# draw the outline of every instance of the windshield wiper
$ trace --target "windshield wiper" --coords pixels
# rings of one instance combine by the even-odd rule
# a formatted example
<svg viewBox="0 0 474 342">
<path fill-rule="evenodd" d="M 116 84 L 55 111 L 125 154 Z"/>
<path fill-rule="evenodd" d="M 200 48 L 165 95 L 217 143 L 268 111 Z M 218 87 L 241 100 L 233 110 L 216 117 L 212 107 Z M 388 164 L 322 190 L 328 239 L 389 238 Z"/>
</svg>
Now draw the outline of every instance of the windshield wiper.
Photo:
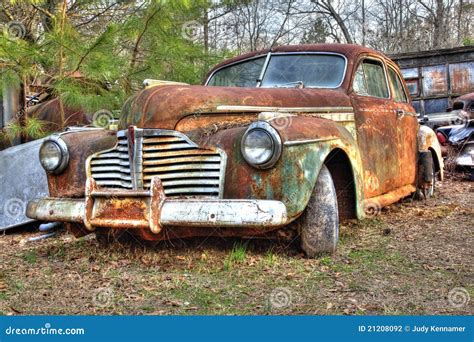
<svg viewBox="0 0 474 342">
<path fill-rule="evenodd" d="M 273 87 L 282 88 L 293 85 L 296 88 L 304 88 L 305 86 L 303 81 L 292 81 L 294 82 L 290 82 L 276 85 Z"/>
</svg>

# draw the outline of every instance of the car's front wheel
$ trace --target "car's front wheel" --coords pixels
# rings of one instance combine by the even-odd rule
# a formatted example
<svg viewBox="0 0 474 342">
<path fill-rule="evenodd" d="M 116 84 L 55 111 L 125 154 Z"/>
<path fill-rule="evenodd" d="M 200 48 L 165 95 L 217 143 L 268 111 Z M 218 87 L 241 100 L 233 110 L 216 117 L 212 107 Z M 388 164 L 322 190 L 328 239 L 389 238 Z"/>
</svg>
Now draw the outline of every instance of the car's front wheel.
<svg viewBox="0 0 474 342">
<path fill-rule="evenodd" d="M 339 217 L 336 192 L 333 180 L 327 167 L 323 165 L 320 171 L 312 194 L 304 213 L 298 220 L 298 227 L 301 239 L 301 247 L 308 257 L 314 257 L 323 253 L 331 253 L 335 251 L 339 236 Z"/>
</svg>

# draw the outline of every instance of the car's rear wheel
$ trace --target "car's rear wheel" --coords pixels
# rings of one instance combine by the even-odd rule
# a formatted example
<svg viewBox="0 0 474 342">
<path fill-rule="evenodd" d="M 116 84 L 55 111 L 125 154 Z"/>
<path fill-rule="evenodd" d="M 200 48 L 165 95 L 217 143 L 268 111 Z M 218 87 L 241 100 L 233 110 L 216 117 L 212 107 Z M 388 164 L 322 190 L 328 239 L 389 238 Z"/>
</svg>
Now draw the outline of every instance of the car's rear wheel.
<svg viewBox="0 0 474 342">
<path fill-rule="evenodd" d="M 336 192 L 333 180 L 327 167 L 323 165 L 318 176 L 312 195 L 304 212 L 298 220 L 298 225 L 301 241 L 301 247 L 308 257 L 314 257 L 320 254 L 334 252 L 336 248 L 339 236 L 339 217 Z"/>
<path fill-rule="evenodd" d="M 438 174 L 435 169 L 435 162 L 433 157 L 433 166 L 431 169 L 431 173 L 432 173 L 431 177 L 432 181 L 431 182 L 428 186 L 424 187 L 418 187 L 417 190 L 416 197 L 421 200 L 431 198 L 434 196 L 436 188 L 436 180 L 438 176 Z"/>
</svg>

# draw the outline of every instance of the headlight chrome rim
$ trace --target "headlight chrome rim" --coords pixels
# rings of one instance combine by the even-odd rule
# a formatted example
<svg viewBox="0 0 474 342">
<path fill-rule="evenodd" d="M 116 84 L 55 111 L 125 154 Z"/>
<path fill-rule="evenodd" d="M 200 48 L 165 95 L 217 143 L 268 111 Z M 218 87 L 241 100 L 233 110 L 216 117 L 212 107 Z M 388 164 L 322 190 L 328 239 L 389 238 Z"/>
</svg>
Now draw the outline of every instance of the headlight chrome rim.
<svg viewBox="0 0 474 342">
<path fill-rule="evenodd" d="M 241 152 L 244 158 L 248 164 L 256 168 L 261 169 L 265 169 L 270 168 L 276 164 L 279 159 L 281 155 L 282 149 L 282 145 L 281 138 L 277 130 L 273 127 L 266 121 L 256 121 L 250 125 L 244 134 L 241 141 Z M 271 138 L 272 142 L 272 154 L 270 158 L 262 163 L 258 164 L 257 163 L 253 163 L 247 155 L 245 148 L 245 142 L 249 134 L 256 130 L 260 130 L 267 134 Z"/>
<path fill-rule="evenodd" d="M 52 135 L 45 139 L 42 144 L 39 151 L 39 159 L 42 166 L 46 172 L 56 174 L 61 173 L 66 168 L 69 163 L 69 153 L 68 148 L 66 144 L 59 135 Z M 55 168 L 49 169 L 46 168 L 43 162 L 42 155 L 42 151 L 43 146 L 47 143 L 52 143 L 56 145 L 60 152 L 60 159 Z"/>
</svg>

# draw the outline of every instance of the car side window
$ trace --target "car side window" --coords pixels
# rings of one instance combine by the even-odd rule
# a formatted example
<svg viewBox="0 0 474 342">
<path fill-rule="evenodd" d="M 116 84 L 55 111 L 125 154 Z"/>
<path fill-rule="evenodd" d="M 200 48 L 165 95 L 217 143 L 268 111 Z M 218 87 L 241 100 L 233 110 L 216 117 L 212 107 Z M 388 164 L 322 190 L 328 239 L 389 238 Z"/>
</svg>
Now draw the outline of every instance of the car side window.
<svg viewBox="0 0 474 342">
<path fill-rule="evenodd" d="M 401 79 L 393 68 L 389 67 L 388 69 L 388 73 L 393 92 L 393 98 L 395 102 L 408 102 L 407 99 Z"/>
<path fill-rule="evenodd" d="M 353 88 L 356 93 L 360 95 L 367 96 L 372 96 L 382 98 L 389 98 L 389 93 L 384 70 L 382 63 L 378 61 L 367 59 L 361 63 L 356 71 L 353 83 Z"/>
</svg>

